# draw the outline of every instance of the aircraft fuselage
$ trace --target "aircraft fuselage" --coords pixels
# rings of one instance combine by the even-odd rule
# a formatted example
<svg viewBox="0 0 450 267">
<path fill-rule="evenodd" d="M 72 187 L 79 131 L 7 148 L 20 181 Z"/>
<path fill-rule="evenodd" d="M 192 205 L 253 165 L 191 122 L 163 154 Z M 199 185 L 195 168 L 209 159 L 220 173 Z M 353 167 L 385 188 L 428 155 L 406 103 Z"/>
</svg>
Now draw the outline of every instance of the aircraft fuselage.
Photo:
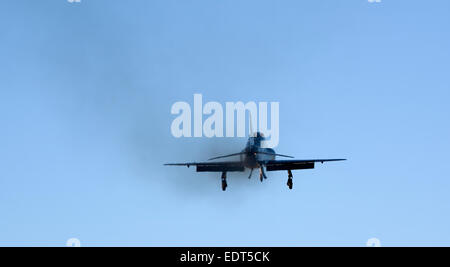
<svg viewBox="0 0 450 267">
<path fill-rule="evenodd" d="M 261 147 L 261 142 L 265 139 L 259 132 L 253 137 L 249 138 L 245 148 L 242 152 L 246 152 L 243 154 L 241 154 L 241 160 L 244 164 L 246 168 L 253 169 L 259 168 L 262 166 L 258 163 L 264 161 L 275 160 L 275 151 L 270 148 L 265 148 Z M 262 154 L 262 152 L 266 154 Z"/>
</svg>

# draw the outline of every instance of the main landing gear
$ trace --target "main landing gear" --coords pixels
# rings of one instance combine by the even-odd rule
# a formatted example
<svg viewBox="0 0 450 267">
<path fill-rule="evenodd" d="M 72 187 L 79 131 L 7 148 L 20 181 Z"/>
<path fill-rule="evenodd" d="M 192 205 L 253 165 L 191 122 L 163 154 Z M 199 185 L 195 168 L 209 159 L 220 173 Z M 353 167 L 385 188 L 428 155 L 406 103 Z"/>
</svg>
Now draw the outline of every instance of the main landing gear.
<svg viewBox="0 0 450 267">
<path fill-rule="evenodd" d="M 225 191 L 227 187 L 226 176 L 226 172 L 222 172 L 222 177 L 221 175 L 222 181 L 222 190 Z"/>
<path fill-rule="evenodd" d="M 293 176 L 291 170 L 288 170 L 288 176 L 287 187 L 288 185 L 289 189 L 292 189 L 293 185 L 293 179 L 292 181 Z"/>
</svg>

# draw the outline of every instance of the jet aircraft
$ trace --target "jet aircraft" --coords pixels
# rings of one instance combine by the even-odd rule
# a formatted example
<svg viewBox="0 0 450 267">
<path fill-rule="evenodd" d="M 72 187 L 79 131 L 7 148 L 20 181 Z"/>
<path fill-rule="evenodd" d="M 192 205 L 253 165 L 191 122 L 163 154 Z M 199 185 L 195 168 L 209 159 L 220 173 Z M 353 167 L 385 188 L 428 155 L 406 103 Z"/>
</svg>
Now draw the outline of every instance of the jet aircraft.
<svg viewBox="0 0 450 267">
<path fill-rule="evenodd" d="M 291 189 L 293 188 L 293 179 L 292 170 L 305 169 L 314 169 L 315 163 L 319 162 L 342 161 L 347 159 L 323 159 L 281 160 L 276 160 L 277 155 L 279 157 L 294 158 L 290 156 L 276 153 L 272 148 L 265 148 L 261 146 L 264 139 L 263 133 L 257 132 L 249 138 L 244 149 L 240 152 L 227 155 L 210 158 L 208 162 L 169 163 L 163 165 L 172 166 L 196 166 L 196 172 L 221 172 L 222 190 L 225 191 L 227 187 L 227 172 L 244 172 L 246 168 L 250 169 L 250 174 L 248 178 L 250 179 L 254 169 L 259 169 L 261 182 L 265 179 L 267 179 L 264 169 L 265 167 L 267 171 L 275 171 L 286 170 L 288 174 L 287 186 Z M 235 161 L 221 161 L 217 162 L 213 160 L 230 157 L 234 156 L 239 156 L 241 160 Z"/>
</svg>

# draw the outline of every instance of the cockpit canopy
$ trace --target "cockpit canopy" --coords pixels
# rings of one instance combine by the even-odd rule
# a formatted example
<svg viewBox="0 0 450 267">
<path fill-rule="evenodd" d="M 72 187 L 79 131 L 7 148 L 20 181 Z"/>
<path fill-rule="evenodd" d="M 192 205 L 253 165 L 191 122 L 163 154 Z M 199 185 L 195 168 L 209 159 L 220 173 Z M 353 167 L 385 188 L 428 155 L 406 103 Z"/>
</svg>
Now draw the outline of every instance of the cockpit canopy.
<svg viewBox="0 0 450 267">
<path fill-rule="evenodd" d="M 260 132 L 254 132 L 249 138 L 247 144 L 247 146 L 256 146 L 261 147 L 261 142 L 265 140 L 264 134 Z"/>
<path fill-rule="evenodd" d="M 264 140 L 265 138 L 263 133 L 259 132 L 254 132 L 256 133 L 253 133 L 251 137 L 257 138 L 261 138 L 261 140 Z"/>
</svg>

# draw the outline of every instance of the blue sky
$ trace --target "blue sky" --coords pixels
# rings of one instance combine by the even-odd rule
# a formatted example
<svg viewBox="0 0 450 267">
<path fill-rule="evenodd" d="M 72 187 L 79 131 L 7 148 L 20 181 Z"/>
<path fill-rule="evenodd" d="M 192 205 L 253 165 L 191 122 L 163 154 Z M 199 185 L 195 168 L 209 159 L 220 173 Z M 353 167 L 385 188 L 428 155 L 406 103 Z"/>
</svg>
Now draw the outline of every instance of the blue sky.
<svg viewBox="0 0 450 267">
<path fill-rule="evenodd" d="M 448 162 L 450 134 L 448 100 L 450 96 L 450 5 L 449 1 L 383 0 L 378 4 L 362 0 L 322 1 L 106 1 L 82 0 L 81 4 L 62 1 L 1 1 L 0 9 L 0 245 L 64 245 L 68 238 L 77 237 L 83 245 L 219 246 L 256 245 L 262 246 L 345 245 L 363 246 L 370 237 L 380 238 L 382 245 L 450 245 L 450 168 Z M 280 105 L 280 141 L 277 152 L 303 158 L 349 158 L 346 162 L 318 165 L 315 170 L 294 171 L 294 189 L 289 191 L 286 185 L 287 173 L 271 172 L 264 184 L 240 174 L 230 174 L 226 193 L 221 192 L 219 174 L 197 174 L 193 169 L 163 167 L 164 162 L 194 161 L 237 151 L 245 144 L 246 139 L 175 139 L 169 131 L 174 116 L 169 111 L 175 101 L 193 102 L 193 93 L 202 93 L 205 101 L 278 101 Z"/>
</svg>

